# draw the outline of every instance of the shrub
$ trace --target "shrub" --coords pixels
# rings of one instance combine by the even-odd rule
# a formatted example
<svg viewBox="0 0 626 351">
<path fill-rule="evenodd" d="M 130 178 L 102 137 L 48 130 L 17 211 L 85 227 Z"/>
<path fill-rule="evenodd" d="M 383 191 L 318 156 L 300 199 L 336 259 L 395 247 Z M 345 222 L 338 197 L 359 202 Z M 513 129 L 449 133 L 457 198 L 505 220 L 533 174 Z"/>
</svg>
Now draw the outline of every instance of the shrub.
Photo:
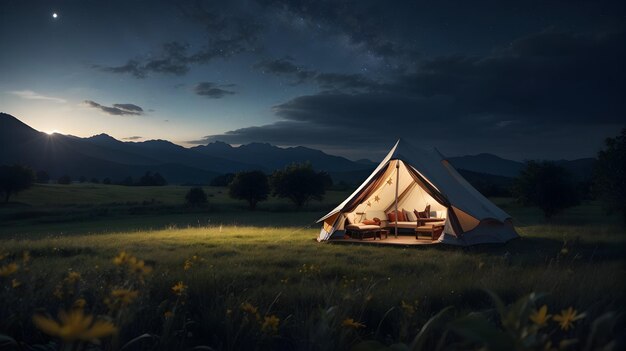
<svg viewBox="0 0 626 351">
<path fill-rule="evenodd" d="M 576 188 L 571 180 L 571 177 L 565 169 L 552 162 L 546 162 L 528 161 L 515 182 L 513 189 L 513 194 L 522 205 L 537 206 L 543 210 L 545 218 L 550 218 L 555 214 L 566 208 L 574 206 L 578 203 L 578 193 Z"/>
<path fill-rule="evenodd" d="M 67 185 L 71 183 L 72 181 L 70 176 L 68 175 L 62 175 L 57 181 L 58 184 Z"/>
<path fill-rule="evenodd" d="M 200 187 L 194 187 L 190 189 L 189 190 L 185 196 L 186 203 L 191 206 L 199 206 L 207 203 L 207 196 L 203 189 Z"/>
<path fill-rule="evenodd" d="M 0 193 L 4 195 L 5 202 L 8 202 L 10 196 L 31 187 L 35 178 L 33 171 L 26 167 L 19 165 L 8 166 L 0 166 Z"/>
<path fill-rule="evenodd" d="M 247 172 L 240 172 L 236 174 L 229 186 L 229 195 L 233 198 L 247 201 L 251 210 L 255 209 L 258 202 L 266 200 L 270 192 L 268 180 L 267 176 L 262 171 L 249 171 Z"/>
</svg>

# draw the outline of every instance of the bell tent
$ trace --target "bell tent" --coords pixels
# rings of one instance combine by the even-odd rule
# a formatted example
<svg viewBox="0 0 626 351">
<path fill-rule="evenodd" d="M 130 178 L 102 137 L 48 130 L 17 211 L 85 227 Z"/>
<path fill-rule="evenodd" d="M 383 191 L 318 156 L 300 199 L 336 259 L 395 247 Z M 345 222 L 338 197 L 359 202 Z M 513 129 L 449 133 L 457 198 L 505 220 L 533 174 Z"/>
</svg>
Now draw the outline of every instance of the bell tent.
<svg viewBox="0 0 626 351">
<path fill-rule="evenodd" d="M 324 241 L 343 238 L 347 227 L 352 223 L 361 223 L 368 219 L 383 219 L 381 226 L 398 235 L 398 215 L 403 212 L 412 217 L 410 213 L 420 211 L 428 206 L 429 214 L 442 219 L 441 225 L 443 230 L 438 232 L 438 238 L 433 237 L 436 242 L 464 246 L 487 243 L 504 243 L 518 236 L 512 224 L 511 216 L 487 199 L 468 183 L 437 150 L 427 151 L 416 148 L 400 139 L 373 172 L 347 199 L 317 222 L 324 222 L 317 241 Z M 395 219 L 389 217 L 389 212 L 394 213 Z"/>
</svg>

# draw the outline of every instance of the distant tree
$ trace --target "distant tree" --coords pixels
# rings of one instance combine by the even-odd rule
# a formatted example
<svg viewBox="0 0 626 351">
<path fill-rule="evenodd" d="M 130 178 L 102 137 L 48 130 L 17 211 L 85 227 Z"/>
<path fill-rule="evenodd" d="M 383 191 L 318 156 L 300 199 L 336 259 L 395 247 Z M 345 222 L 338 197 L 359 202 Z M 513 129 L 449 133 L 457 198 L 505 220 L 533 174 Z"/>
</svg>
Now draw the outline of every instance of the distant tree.
<svg viewBox="0 0 626 351">
<path fill-rule="evenodd" d="M 250 210 L 254 210 L 258 202 L 266 200 L 270 192 L 268 178 L 265 173 L 258 171 L 237 172 L 229 186 L 229 195 L 233 198 L 247 201 L 249 205 Z"/>
<path fill-rule="evenodd" d="M 149 171 L 147 171 L 139 180 L 137 184 L 135 185 L 142 186 L 162 186 L 167 184 L 166 180 L 158 173 L 153 174 Z"/>
<path fill-rule="evenodd" d="M 107 177 L 102 180 L 102 184 L 110 185 L 111 183 L 111 179 Z"/>
<path fill-rule="evenodd" d="M 161 174 L 157 172 L 157 173 L 154 174 L 153 179 L 153 185 L 158 186 L 163 186 L 167 185 L 167 181 L 165 179 Z"/>
<path fill-rule="evenodd" d="M 598 196 L 605 204 L 608 210 L 613 211 L 619 211 L 623 215 L 624 223 L 626 223 L 626 129 L 625 127 L 617 137 L 606 139 L 605 144 L 606 148 L 598 153 L 598 160 L 594 172 L 594 189 Z"/>
<path fill-rule="evenodd" d="M 128 176 L 119 184 L 127 186 L 132 186 L 134 183 L 134 181 L 132 177 L 130 176 Z"/>
<path fill-rule="evenodd" d="M 218 176 L 212 179 L 209 185 L 212 186 L 228 186 L 233 180 L 236 174 L 232 173 L 227 173 Z"/>
<path fill-rule="evenodd" d="M 34 172 L 29 168 L 19 165 L 7 166 L 9 165 L 0 166 L 0 192 L 4 197 L 5 203 L 9 201 L 10 196 L 18 193 L 31 187 L 35 179 Z"/>
<path fill-rule="evenodd" d="M 57 182 L 58 184 L 67 185 L 71 183 L 72 181 L 71 177 L 68 175 L 64 175 L 59 178 L 58 178 Z"/>
<path fill-rule="evenodd" d="M 197 206 L 208 203 L 207 202 L 207 196 L 203 189 L 200 187 L 194 187 L 190 189 L 189 190 L 185 196 L 186 203 L 191 206 Z"/>
<path fill-rule="evenodd" d="M 90 182 L 95 184 L 99 184 L 100 183 L 99 179 L 94 177 L 95 178 L 92 178 Z"/>
<path fill-rule="evenodd" d="M 48 173 L 42 170 L 41 170 L 36 173 L 36 183 L 45 184 L 46 184 L 50 181 L 50 177 Z"/>
<path fill-rule="evenodd" d="M 319 173 L 315 172 L 310 164 L 293 164 L 286 167 L 284 169 L 275 171 L 272 175 L 270 179 L 273 194 L 279 197 L 288 198 L 295 204 L 297 208 L 301 208 L 305 204 L 311 199 L 322 200 L 325 192 L 325 176 L 323 172 Z"/>
<path fill-rule="evenodd" d="M 528 161 L 513 185 L 513 194 L 522 205 L 536 206 L 542 209 L 544 216 L 548 219 L 564 209 L 578 204 L 578 193 L 576 188 L 571 180 L 571 176 L 564 168 L 559 166 L 552 162 L 546 162 Z"/>
<path fill-rule="evenodd" d="M 79 182 L 81 183 L 85 183 L 87 180 L 88 179 L 84 176 L 80 176 L 79 178 Z"/>
</svg>

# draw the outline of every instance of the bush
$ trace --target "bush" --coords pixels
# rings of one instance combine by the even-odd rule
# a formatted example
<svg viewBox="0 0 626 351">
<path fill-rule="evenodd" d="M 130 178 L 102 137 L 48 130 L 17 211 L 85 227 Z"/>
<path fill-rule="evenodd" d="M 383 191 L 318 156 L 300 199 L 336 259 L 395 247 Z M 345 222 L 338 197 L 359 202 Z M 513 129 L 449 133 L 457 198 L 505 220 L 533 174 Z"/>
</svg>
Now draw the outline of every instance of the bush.
<svg viewBox="0 0 626 351">
<path fill-rule="evenodd" d="M 262 171 L 249 171 L 247 172 L 240 172 L 236 174 L 229 186 L 229 195 L 233 198 L 247 201 L 251 210 L 255 209 L 258 202 L 266 200 L 270 192 L 268 180 L 267 176 Z"/>
<path fill-rule="evenodd" d="M 162 186 L 167 185 L 167 181 L 158 173 L 153 174 L 149 171 L 147 171 L 139 180 L 137 184 L 135 185 L 142 186 Z"/>
<path fill-rule="evenodd" d="M 327 173 L 323 172 L 318 173 L 314 171 L 311 165 L 307 164 L 293 164 L 286 167 L 282 170 L 275 171 L 271 177 L 271 183 L 274 195 L 284 198 L 288 198 L 295 204 L 297 208 L 301 208 L 305 204 L 311 199 L 322 200 L 325 193 L 325 186 L 328 184 Z"/>
<path fill-rule="evenodd" d="M 68 175 L 62 175 L 57 181 L 58 184 L 67 185 L 71 183 L 72 181 L 71 177 Z"/>
<path fill-rule="evenodd" d="M 566 208 L 571 207 L 578 204 L 578 191 L 571 180 L 571 176 L 564 168 L 559 166 L 552 162 L 546 162 L 528 161 L 515 182 L 513 189 L 513 194 L 522 205 L 537 206 L 541 208 L 546 218 L 550 218 L 555 214 Z"/>
<path fill-rule="evenodd" d="M 199 206 L 207 203 L 207 196 L 203 189 L 200 187 L 194 187 L 190 189 L 189 190 L 185 196 L 186 203 L 191 206 Z"/>
<path fill-rule="evenodd" d="M 8 166 L 0 166 L 0 194 L 4 194 L 4 201 L 8 202 L 11 195 L 16 194 L 31 187 L 35 178 L 33 171 L 26 167 L 18 165 Z"/>
</svg>

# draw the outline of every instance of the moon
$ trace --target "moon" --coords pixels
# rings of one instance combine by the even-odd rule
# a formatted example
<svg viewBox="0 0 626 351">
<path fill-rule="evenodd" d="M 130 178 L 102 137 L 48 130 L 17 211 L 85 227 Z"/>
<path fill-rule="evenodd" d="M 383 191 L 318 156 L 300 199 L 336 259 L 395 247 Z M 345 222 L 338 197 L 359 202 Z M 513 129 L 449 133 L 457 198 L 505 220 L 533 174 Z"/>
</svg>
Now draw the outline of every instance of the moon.
<svg viewBox="0 0 626 351">
<path fill-rule="evenodd" d="M 53 20 L 54 19 L 57 19 L 58 17 L 58 15 L 55 11 L 52 15 Z"/>
</svg>

